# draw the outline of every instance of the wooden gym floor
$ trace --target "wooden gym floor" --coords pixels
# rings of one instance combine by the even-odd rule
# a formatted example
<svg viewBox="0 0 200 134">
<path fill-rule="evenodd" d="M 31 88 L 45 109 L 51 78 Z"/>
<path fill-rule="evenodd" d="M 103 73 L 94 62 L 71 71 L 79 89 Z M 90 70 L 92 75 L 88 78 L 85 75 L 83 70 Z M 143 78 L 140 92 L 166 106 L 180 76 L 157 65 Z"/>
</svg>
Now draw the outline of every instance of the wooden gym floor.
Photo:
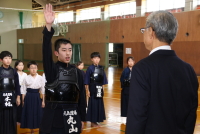
<svg viewBox="0 0 200 134">
<path fill-rule="evenodd" d="M 108 86 L 107 84 L 104 88 L 105 95 L 104 96 L 104 102 L 106 113 L 106 115 L 107 119 L 103 122 L 101 123 L 101 127 L 97 128 L 91 128 L 90 126 L 90 122 L 85 123 L 84 129 L 83 130 L 81 134 L 124 134 L 125 132 L 125 124 L 124 124 L 126 119 L 120 117 L 120 100 L 121 92 L 120 81 L 119 81 L 122 71 L 122 69 L 120 68 L 109 67 L 106 71 L 108 80 Z M 198 107 L 197 114 L 198 115 L 194 134 L 200 134 L 200 110 Z M 18 134 L 30 134 L 30 130 L 28 129 L 20 129 L 20 127 L 18 124 Z M 35 133 L 33 134 L 39 134 L 39 130 L 37 129 L 34 130 Z M 200 83 L 200 77 L 198 77 L 199 81 Z M 42 72 L 39 72 L 37 73 L 42 74 Z M 40 70 L 40 65 L 39 68 Z"/>
</svg>

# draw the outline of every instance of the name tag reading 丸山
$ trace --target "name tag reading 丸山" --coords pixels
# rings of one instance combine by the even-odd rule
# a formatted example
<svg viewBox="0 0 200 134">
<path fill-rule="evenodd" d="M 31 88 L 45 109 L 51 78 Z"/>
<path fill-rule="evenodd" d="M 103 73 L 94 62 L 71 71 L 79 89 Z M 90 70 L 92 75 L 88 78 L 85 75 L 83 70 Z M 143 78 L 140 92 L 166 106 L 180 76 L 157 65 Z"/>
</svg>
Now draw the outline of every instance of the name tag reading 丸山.
<svg viewBox="0 0 200 134">
<path fill-rule="evenodd" d="M 71 134 L 79 134 L 81 131 L 81 121 L 78 115 L 76 108 L 72 109 L 74 108 L 69 108 L 71 109 L 64 109 L 63 112 L 64 122 L 65 128 L 65 132 Z"/>
<path fill-rule="evenodd" d="M 13 107 L 13 103 L 12 105 L 13 99 L 12 101 L 13 97 L 13 93 L 11 92 L 3 92 L 2 95 L 2 104 L 4 108 L 5 108 Z"/>
</svg>

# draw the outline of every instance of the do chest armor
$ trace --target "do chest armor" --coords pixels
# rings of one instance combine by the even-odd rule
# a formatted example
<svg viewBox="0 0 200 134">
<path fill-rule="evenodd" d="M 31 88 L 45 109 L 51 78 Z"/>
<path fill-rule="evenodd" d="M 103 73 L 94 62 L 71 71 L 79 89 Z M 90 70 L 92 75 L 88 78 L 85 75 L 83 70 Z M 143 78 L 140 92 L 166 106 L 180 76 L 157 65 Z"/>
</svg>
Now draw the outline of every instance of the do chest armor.
<svg viewBox="0 0 200 134">
<path fill-rule="evenodd" d="M 90 82 L 93 83 L 99 84 L 103 84 L 104 72 L 104 71 L 103 67 L 95 67 L 95 68 L 94 72 L 90 75 Z"/>
<path fill-rule="evenodd" d="M 131 72 L 130 70 L 129 77 L 128 79 L 124 79 L 123 84 L 124 87 L 129 87 L 130 85 L 131 73 Z"/>
<path fill-rule="evenodd" d="M 2 69 L 0 73 L 0 91 L 14 91 L 15 86 L 14 81 L 14 70 L 12 69 L 7 69 L 9 70 Z"/>
<path fill-rule="evenodd" d="M 59 71 L 56 79 L 53 83 L 44 85 L 46 89 L 45 91 L 46 97 L 46 101 L 50 102 L 65 103 L 78 103 L 79 95 L 78 81 L 77 70 L 76 68 L 72 68 L 68 70 L 65 69 L 61 67 L 59 67 Z"/>
</svg>

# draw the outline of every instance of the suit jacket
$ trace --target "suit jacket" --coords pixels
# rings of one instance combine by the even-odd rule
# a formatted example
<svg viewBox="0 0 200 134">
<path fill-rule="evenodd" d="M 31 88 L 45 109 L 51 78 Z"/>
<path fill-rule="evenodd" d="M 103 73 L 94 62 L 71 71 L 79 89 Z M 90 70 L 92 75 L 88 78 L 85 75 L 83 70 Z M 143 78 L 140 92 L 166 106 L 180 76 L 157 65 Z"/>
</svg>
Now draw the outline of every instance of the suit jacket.
<svg viewBox="0 0 200 134">
<path fill-rule="evenodd" d="M 146 58 L 142 60 L 133 66 L 132 73 L 130 88 L 129 96 L 129 102 L 126 131 L 126 134 L 193 134 L 195 124 L 196 120 L 196 112 L 198 104 L 198 96 L 197 92 L 198 88 L 198 82 L 197 77 L 192 67 L 192 66 L 178 58 L 173 50 L 158 50 Z"/>
</svg>

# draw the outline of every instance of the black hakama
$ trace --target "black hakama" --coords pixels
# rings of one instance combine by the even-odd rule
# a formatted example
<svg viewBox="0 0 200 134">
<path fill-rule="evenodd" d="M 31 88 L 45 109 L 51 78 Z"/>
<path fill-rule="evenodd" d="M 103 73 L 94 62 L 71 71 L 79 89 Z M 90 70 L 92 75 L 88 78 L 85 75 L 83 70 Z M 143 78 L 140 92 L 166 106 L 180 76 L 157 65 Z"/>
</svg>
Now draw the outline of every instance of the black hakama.
<svg viewBox="0 0 200 134">
<path fill-rule="evenodd" d="M 121 93 L 121 117 L 127 117 L 128 106 L 129 100 L 129 84 L 124 81 L 130 79 L 131 74 L 130 76 L 131 71 L 129 67 L 126 67 L 123 71 L 121 77 L 120 76 L 121 88 L 122 88 Z"/>
<path fill-rule="evenodd" d="M 80 118 L 80 110 L 78 108 L 78 104 L 72 103 L 73 104 L 61 103 L 57 103 L 47 102 L 45 107 L 44 110 L 44 114 L 41 122 L 40 129 L 40 134 L 69 134 L 69 133 L 65 131 L 65 121 L 67 122 L 64 118 L 63 114 L 63 110 L 70 109 L 76 109 L 78 113 L 78 115 Z M 78 130 L 80 127 L 81 129 L 81 119 L 79 118 L 76 121 L 79 126 Z M 80 134 L 80 132 L 73 132 L 70 134 Z"/>
<path fill-rule="evenodd" d="M 9 108 L 0 108 L 0 134 L 17 134 L 17 130 L 16 117 L 16 108 L 17 108 L 16 104 L 13 104 L 13 107 Z"/>
<path fill-rule="evenodd" d="M 22 104 L 21 102 L 19 106 L 17 106 L 17 122 L 21 123 L 21 119 L 22 111 Z M 20 100 L 22 103 L 22 95 L 20 95 Z"/>
<path fill-rule="evenodd" d="M 121 117 L 127 117 L 128 104 L 129 98 L 129 87 L 123 87 L 123 89 L 121 91 Z"/>
<path fill-rule="evenodd" d="M 98 98 L 95 96 L 96 90 L 95 84 L 91 84 L 89 85 L 90 95 L 88 103 L 88 108 L 86 118 L 87 121 L 94 122 L 104 122 L 102 121 L 106 120 L 105 111 L 104 107 L 103 96 L 102 98 Z"/>
<path fill-rule="evenodd" d="M 39 128 L 42 116 L 42 109 L 41 105 L 42 103 L 39 92 L 39 89 L 35 89 L 27 88 L 27 92 L 24 100 L 24 104 L 22 112 L 21 124 L 21 128 L 27 128 L 34 129 Z"/>
</svg>

